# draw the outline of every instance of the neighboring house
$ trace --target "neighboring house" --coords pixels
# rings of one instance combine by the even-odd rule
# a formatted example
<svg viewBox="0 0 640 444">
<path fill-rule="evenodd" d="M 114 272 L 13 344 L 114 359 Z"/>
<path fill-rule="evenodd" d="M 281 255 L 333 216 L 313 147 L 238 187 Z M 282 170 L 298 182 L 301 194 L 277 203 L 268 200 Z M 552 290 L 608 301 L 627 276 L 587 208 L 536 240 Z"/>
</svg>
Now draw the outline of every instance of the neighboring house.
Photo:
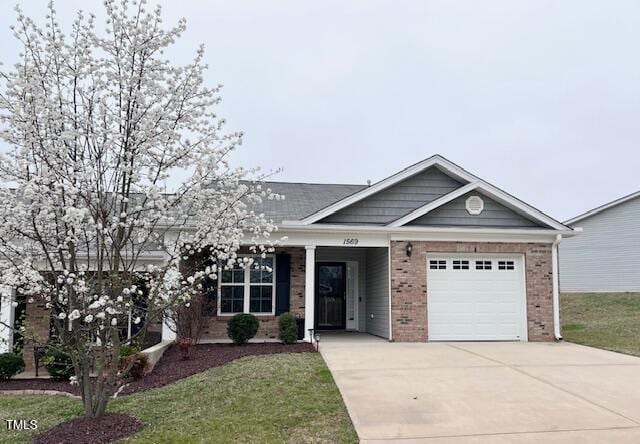
<svg viewBox="0 0 640 444">
<path fill-rule="evenodd" d="M 565 225 L 582 229 L 580 236 L 564 241 L 560 249 L 560 282 L 562 292 L 640 292 L 640 192 L 636 192 L 586 212 L 565 222 Z"/>
<path fill-rule="evenodd" d="M 254 313 L 261 321 L 257 339 L 277 337 L 277 315 L 286 311 L 304 319 L 307 341 L 311 330 L 350 330 L 370 333 L 393 341 L 480 340 L 549 341 L 559 337 L 557 247 L 560 237 L 574 235 L 573 230 L 440 156 L 436 155 L 409 167 L 371 186 L 267 182 L 274 192 L 285 195 L 286 200 L 268 200 L 255 210 L 265 213 L 279 224 L 279 234 L 288 237 L 284 244 L 261 263 L 273 267 L 273 273 L 239 269 L 222 273 L 216 285 L 207 291 L 213 307 L 205 333 L 205 339 L 226 338 L 226 321 L 237 312 Z M 48 326 L 48 316 L 27 306 L 27 320 L 45 330 Z M 172 332 L 163 328 L 163 339 L 172 339 Z"/>
</svg>

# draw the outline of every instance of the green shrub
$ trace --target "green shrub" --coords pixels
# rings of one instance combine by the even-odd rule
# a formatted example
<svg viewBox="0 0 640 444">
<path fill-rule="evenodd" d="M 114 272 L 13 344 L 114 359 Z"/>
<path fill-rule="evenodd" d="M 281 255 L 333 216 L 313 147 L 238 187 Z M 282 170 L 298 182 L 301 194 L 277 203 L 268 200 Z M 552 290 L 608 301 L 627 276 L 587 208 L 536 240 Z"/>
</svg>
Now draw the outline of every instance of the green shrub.
<svg viewBox="0 0 640 444">
<path fill-rule="evenodd" d="M 52 378 L 55 379 L 68 380 L 75 373 L 71 357 L 67 353 L 53 348 L 49 348 L 44 357 L 44 363 L 45 367 Z"/>
<path fill-rule="evenodd" d="M 13 353 L 4 353 L 0 355 L 0 380 L 8 379 L 12 377 L 21 372 L 24 368 L 24 361 L 21 355 Z"/>
<path fill-rule="evenodd" d="M 141 350 L 137 347 L 133 345 L 122 345 L 120 348 L 120 357 L 121 359 L 129 356 L 134 355 L 140 351 Z"/>
<path fill-rule="evenodd" d="M 254 315 L 248 314 L 237 314 L 228 321 L 227 329 L 228 335 L 236 344 L 244 344 L 256 335 L 259 325 L 259 321 Z"/>
<path fill-rule="evenodd" d="M 297 327 L 296 320 L 293 315 L 289 313 L 285 313 L 280 315 L 278 320 L 279 332 L 279 337 L 281 341 L 285 344 L 291 344 L 296 343 L 297 339 Z"/>
</svg>

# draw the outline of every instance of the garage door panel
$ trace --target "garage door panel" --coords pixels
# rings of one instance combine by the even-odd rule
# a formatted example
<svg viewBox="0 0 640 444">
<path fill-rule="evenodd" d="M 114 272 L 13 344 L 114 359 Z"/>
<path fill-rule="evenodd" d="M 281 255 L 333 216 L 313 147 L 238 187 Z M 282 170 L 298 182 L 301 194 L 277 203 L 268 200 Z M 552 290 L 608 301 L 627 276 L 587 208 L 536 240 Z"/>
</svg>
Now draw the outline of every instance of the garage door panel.
<svg viewBox="0 0 640 444">
<path fill-rule="evenodd" d="M 520 340 L 524 329 L 524 276 L 522 272 L 522 256 L 449 255 L 436 255 L 439 265 L 439 269 L 431 269 L 428 254 L 427 267 L 428 327 L 430 340 Z M 460 269 L 464 264 L 468 264 L 467 269 Z"/>
</svg>

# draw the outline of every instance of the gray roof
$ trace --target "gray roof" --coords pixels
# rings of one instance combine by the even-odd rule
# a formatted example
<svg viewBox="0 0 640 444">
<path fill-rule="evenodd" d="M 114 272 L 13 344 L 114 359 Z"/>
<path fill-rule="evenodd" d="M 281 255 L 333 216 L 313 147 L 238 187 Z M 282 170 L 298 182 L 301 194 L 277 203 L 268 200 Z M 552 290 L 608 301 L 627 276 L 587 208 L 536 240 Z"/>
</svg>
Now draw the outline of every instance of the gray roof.
<svg viewBox="0 0 640 444">
<path fill-rule="evenodd" d="M 299 220 L 331 204 L 367 187 L 364 185 L 326 184 L 296 183 L 286 182 L 264 182 L 264 186 L 273 192 L 285 196 L 285 200 L 264 200 L 261 204 L 252 209 L 258 213 L 263 213 L 275 222 L 280 223 L 284 220 Z"/>
</svg>

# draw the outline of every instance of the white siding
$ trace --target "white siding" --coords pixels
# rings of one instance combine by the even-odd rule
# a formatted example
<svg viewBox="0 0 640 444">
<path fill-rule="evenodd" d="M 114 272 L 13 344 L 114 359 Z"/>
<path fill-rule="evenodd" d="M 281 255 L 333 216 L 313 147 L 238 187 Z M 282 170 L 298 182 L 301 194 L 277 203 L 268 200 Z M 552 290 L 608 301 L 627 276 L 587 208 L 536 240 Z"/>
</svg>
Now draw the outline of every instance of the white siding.
<svg viewBox="0 0 640 444">
<path fill-rule="evenodd" d="M 560 245 L 560 286 L 562 292 L 611 292 L 640 291 L 640 198 L 636 198 L 575 223 L 574 227 L 582 227 L 584 231 L 580 235 L 563 240 Z"/>
<path fill-rule="evenodd" d="M 388 250 L 385 248 L 372 248 L 367 250 L 366 265 L 366 331 L 371 334 L 387 338 L 389 337 L 389 277 Z"/>
</svg>

